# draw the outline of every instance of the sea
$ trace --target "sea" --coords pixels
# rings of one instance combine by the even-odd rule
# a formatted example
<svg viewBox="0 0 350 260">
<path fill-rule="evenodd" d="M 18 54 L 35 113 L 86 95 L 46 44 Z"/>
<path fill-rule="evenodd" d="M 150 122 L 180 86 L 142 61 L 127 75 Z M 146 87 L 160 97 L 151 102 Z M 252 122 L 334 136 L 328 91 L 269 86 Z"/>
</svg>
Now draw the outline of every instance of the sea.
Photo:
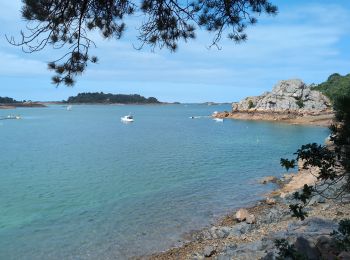
<svg viewBox="0 0 350 260">
<path fill-rule="evenodd" d="M 18 108 L 14 110 L 0 110 L 0 117 L 11 115 L 21 115 L 21 120 L 0 120 L 0 259 L 126 259 L 136 256 L 142 256 L 179 245 L 184 241 L 184 235 L 209 225 L 225 214 L 240 207 L 252 205 L 273 189 L 273 185 L 261 185 L 257 181 L 265 176 L 281 176 L 285 172 L 280 165 L 280 158 L 292 158 L 294 153 L 302 144 L 312 142 L 323 143 L 330 131 L 325 127 L 302 126 L 271 122 L 233 120 L 227 119 L 218 123 L 208 116 L 215 111 L 231 110 L 229 105 L 178 104 L 174 105 L 74 105 L 69 112 L 64 105 L 51 105 L 45 108 Z M 126 124 L 121 122 L 120 118 L 130 113 L 134 116 L 135 122 Z"/>
</svg>

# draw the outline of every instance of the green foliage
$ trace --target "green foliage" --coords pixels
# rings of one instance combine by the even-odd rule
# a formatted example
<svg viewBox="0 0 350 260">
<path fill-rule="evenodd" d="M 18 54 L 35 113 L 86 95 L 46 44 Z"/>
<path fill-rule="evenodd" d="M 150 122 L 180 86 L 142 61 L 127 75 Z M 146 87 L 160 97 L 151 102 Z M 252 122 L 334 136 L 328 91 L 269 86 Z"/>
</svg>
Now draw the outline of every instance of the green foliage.
<svg viewBox="0 0 350 260">
<path fill-rule="evenodd" d="M 276 239 L 275 241 L 275 245 L 279 251 L 278 254 L 277 260 L 291 259 L 294 260 L 306 260 L 307 258 L 298 252 L 297 251 L 294 246 L 295 245 L 290 245 L 286 239 Z"/>
<path fill-rule="evenodd" d="M 298 203 L 294 204 L 290 204 L 289 207 L 289 208 L 292 213 L 292 217 L 295 217 L 303 221 L 308 215 L 306 211 L 304 211 L 304 205 L 302 205 Z"/>
<path fill-rule="evenodd" d="M 292 216 L 297 218 L 303 221 L 308 215 L 304 208 L 308 203 L 308 201 L 312 198 L 313 194 L 314 191 L 315 193 L 315 189 L 313 186 L 309 186 L 306 184 L 305 184 L 301 192 L 295 192 L 293 195 L 294 199 L 302 202 L 302 204 L 298 203 L 289 205 L 289 207 L 292 213 Z"/>
<path fill-rule="evenodd" d="M 334 143 L 334 149 L 330 149 L 326 146 L 320 145 L 314 143 L 303 145 L 295 152 L 296 160 L 303 160 L 303 169 L 308 169 L 311 167 L 317 167 L 319 170 L 317 178 L 324 183 L 331 181 L 328 188 L 345 178 L 346 181 L 341 189 L 333 195 L 334 199 L 350 192 L 350 178 L 349 178 L 350 162 L 350 96 L 345 96 L 334 99 L 334 107 L 336 111 L 337 124 L 330 126 L 331 133 L 330 138 Z M 301 201 L 301 202 L 289 206 L 293 216 L 298 218 L 304 220 L 307 215 L 303 209 L 306 206 L 313 195 L 318 194 L 324 196 L 324 188 L 319 191 L 316 187 L 305 185 L 302 191 L 294 193 L 294 199 Z M 281 165 L 288 169 L 295 165 L 290 161 L 286 159 L 281 159 Z"/>
<path fill-rule="evenodd" d="M 125 21 L 127 17 L 137 12 L 141 24 L 132 27 L 139 28 L 138 40 L 140 41 L 140 48 L 147 44 L 153 49 L 157 47 L 161 48 L 165 47 L 174 52 L 178 47 L 178 42 L 194 39 L 196 30 L 208 30 L 214 37 L 211 45 L 217 45 L 221 38 L 223 33 L 227 32 L 228 38 L 236 42 L 246 41 L 247 37 L 245 32 L 247 27 L 256 23 L 259 16 L 263 13 L 271 15 L 277 14 L 277 7 L 268 0 L 213 1 L 194 0 L 190 1 L 170 0 L 112 0 L 108 1 L 96 0 L 66 0 L 62 1 L 54 0 L 23 0 L 22 16 L 27 23 L 26 31 L 21 33 L 21 40 L 15 41 L 13 37 L 7 39 L 13 45 L 22 47 L 27 52 L 33 52 L 40 51 L 50 45 L 55 49 L 65 48 L 64 54 L 54 62 L 49 63 L 49 69 L 55 71 L 55 76 L 51 79 L 54 84 L 64 84 L 71 87 L 74 83 L 74 78 L 84 72 L 89 62 L 96 63 L 98 58 L 90 55 L 90 48 L 96 45 L 90 37 L 92 31 L 98 31 L 103 38 L 121 39 L 126 27 Z"/>
<path fill-rule="evenodd" d="M 15 100 L 15 99 L 7 97 L 0 97 L 0 104 L 9 104 L 20 103 L 20 102 Z"/>
<path fill-rule="evenodd" d="M 297 104 L 299 108 L 303 108 L 304 106 L 304 104 L 302 100 L 300 99 L 299 98 L 296 102 L 296 104 Z"/>
<path fill-rule="evenodd" d="M 339 222 L 339 226 L 337 231 L 333 231 L 331 235 L 335 241 L 337 245 L 340 250 L 350 251 L 350 219 L 344 219 Z"/>
<path fill-rule="evenodd" d="M 306 184 L 305 184 L 301 193 L 297 192 L 293 193 L 294 199 L 302 201 L 305 205 L 307 202 L 307 200 L 311 197 L 312 193 L 314 190 L 313 186 L 309 186 Z"/>
<path fill-rule="evenodd" d="M 296 167 L 296 163 L 295 159 L 290 160 L 282 158 L 280 160 L 280 165 L 286 169 L 288 171 L 290 170 L 288 169 L 292 169 Z"/>
<path fill-rule="evenodd" d="M 106 94 L 102 92 L 97 92 L 93 93 L 80 93 L 76 96 L 68 98 L 67 103 L 110 103 L 131 104 L 137 104 L 135 103 L 144 104 L 155 104 L 160 103 L 156 98 L 152 97 L 146 98 L 137 94 L 130 95 L 120 94 L 109 94 L 111 93 Z"/>
<path fill-rule="evenodd" d="M 337 73 L 330 75 L 326 82 L 320 84 L 314 87 L 312 87 L 312 89 L 317 90 L 321 92 L 327 96 L 333 101 L 341 97 L 348 96 L 350 96 L 350 74 L 343 76 Z"/>
<path fill-rule="evenodd" d="M 300 159 L 304 161 L 303 166 L 304 169 L 308 169 L 311 167 L 318 167 L 320 171 L 318 179 L 327 180 L 329 179 L 333 181 L 336 177 L 335 167 L 336 161 L 336 155 L 333 151 L 328 149 L 328 147 L 314 143 L 310 144 L 302 145 L 300 149 L 298 149 L 296 153 L 298 161 Z"/>
<path fill-rule="evenodd" d="M 249 100 L 248 103 L 248 109 L 254 108 L 255 106 L 252 100 Z"/>
</svg>

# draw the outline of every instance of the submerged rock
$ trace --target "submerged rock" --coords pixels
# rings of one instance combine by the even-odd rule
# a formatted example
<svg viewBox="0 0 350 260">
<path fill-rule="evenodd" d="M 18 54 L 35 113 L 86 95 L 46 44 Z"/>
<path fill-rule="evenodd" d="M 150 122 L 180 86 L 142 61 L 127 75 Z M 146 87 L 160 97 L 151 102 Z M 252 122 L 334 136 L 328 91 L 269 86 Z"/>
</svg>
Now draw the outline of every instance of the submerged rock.
<svg viewBox="0 0 350 260">
<path fill-rule="evenodd" d="M 267 176 L 260 180 L 259 181 L 260 184 L 275 183 L 279 180 L 278 179 L 276 176 Z"/>
</svg>

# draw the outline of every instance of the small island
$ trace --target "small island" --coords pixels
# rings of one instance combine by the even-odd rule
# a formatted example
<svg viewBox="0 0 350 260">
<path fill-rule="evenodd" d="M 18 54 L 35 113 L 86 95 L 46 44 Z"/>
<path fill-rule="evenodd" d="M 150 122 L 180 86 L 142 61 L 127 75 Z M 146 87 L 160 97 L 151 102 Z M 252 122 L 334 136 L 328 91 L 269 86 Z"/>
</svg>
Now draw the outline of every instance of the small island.
<svg viewBox="0 0 350 260">
<path fill-rule="evenodd" d="M 0 109 L 13 109 L 17 107 L 46 107 L 43 103 L 39 102 L 28 101 L 24 100 L 22 101 L 18 101 L 12 98 L 8 97 L 0 97 Z"/>
<path fill-rule="evenodd" d="M 80 93 L 76 96 L 69 97 L 65 103 L 74 104 L 163 104 L 159 100 L 154 97 L 149 97 L 147 98 L 138 94 L 115 94 L 99 92 L 95 92 L 93 93 Z"/>
</svg>

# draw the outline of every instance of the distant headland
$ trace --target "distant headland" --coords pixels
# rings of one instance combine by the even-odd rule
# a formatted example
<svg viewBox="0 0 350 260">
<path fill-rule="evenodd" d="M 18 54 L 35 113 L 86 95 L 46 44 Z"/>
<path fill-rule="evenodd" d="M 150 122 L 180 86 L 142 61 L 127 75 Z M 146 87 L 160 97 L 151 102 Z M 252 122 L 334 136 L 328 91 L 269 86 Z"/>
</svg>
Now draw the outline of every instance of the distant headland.
<svg viewBox="0 0 350 260">
<path fill-rule="evenodd" d="M 147 98 L 138 94 L 115 94 L 99 92 L 95 92 L 91 93 L 79 93 L 78 95 L 69 97 L 65 103 L 76 104 L 163 104 L 157 98 L 153 97 L 149 97 Z"/>
<path fill-rule="evenodd" d="M 23 100 L 24 101 L 19 101 L 9 97 L 0 97 L 0 109 L 12 109 L 18 107 L 46 107 L 47 104 L 107 104 L 105 105 L 112 104 L 179 104 L 178 102 L 170 103 L 160 101 L 154 97 L 149 97 L 147 98 L 138 94 L 115 94 L 99 92 L 95 92 L 91 93 L 87 92 L 88 93 L 79 93 L 78 95 L 69 97 L 67 100 L 60 101 L 44 102 L 38 102 Z"/>
<path fill-rule="evenodd" d="M 331 125 L 334 115 L 332 107 L 332 102 L 337 96 L 341 96 L 346 93 L 350 93 L 350 74 L 343 76 L 336 74 L 332 74 L 325 82 L 318 85 L 312 84 L 308 86 L 302 81 L 298 79 L 282 80 L 275 85 L 271 92 L 266 92 L 259 96 L 248 97 L 238 102 L 232 103 L 232 110 L 218 113 L 215 116 L 219 118 L 227 118 L 249 120 L 258 120 L 277 121 L 295 124 L 306 124 L 326 126 Z"/>
<path fill-rule="evenodd" d="M 18 107 L 45 107 L 47 106 L 40 102 L 27 101 L 25 100 L 21 101 L 18 101 L 12 98 L 8 97 L 0 97 L 0 109 L 12 109 Z"/>
</svg>

